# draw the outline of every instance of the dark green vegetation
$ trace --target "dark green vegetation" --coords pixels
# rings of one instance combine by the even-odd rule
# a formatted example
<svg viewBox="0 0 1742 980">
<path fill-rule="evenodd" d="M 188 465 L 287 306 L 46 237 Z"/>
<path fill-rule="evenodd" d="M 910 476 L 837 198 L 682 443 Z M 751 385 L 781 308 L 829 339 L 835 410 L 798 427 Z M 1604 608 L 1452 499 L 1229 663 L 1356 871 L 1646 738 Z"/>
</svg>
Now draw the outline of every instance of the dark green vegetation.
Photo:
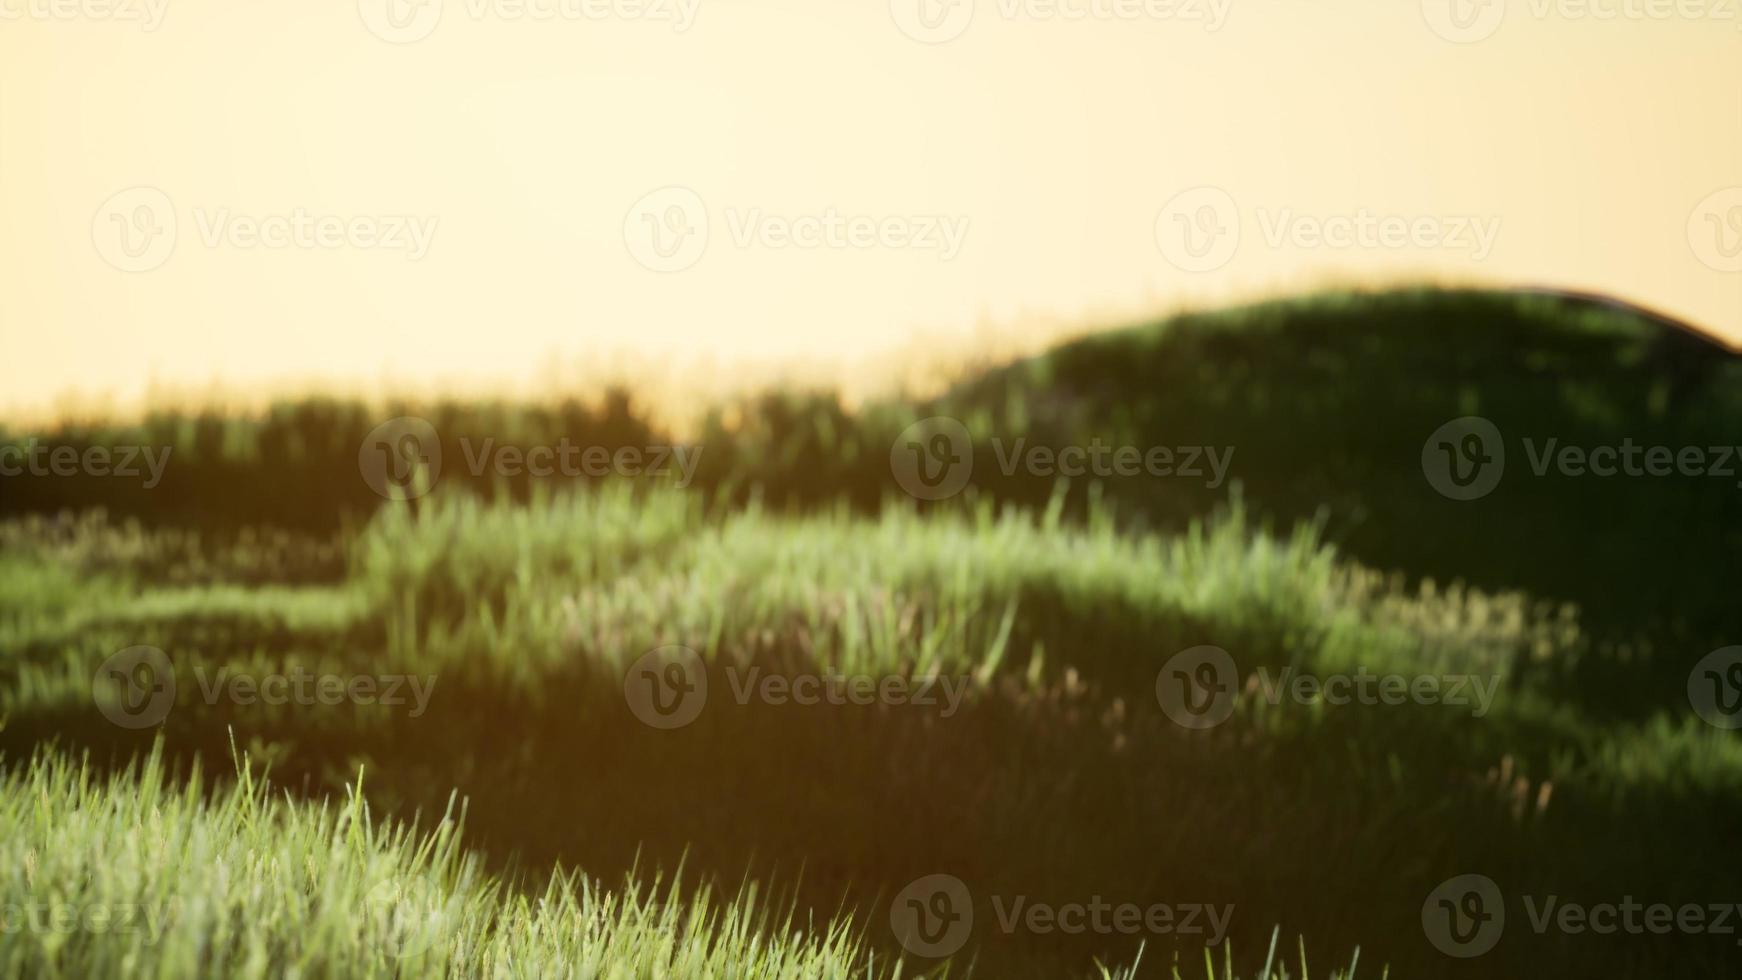
<svg viewBox="0 0 1742 980">
<path fill-rule="evenodd" d="M 739 975 L 881 974 L 895 952 L 887 900 L 918 876 L 955 874 L 975 896 L 975 932 L 953 969 L 993 977 L 1085 976 L 1138 959 L 1144 977 L 1202 963 L 1202 936 L 1003 933 L 994 901 L 1230 904 L 1235 970 L 1256 975 L 1275 927 L 1303 936 L 1316 971 L 1362 952 L 1360 975 L 1677 977 L 1722 976 L 1738 959 L 1733 937 L 1534 934 L 1519 897 L 1706 904 L 1742 900 L 1735 814 L 1742 811 L 1742 740 L 1695 717 L 1686 690 L 1694 662 L 1742 636 L 1739 478 L 1535 476 L 1520 441 L 1720 447 L 1742 433 L 1742 372 L 1731 356 L 1631 315 L 1548 298 L 1412 293 L 1270 305 L 1099 336 L 970 380 L 935 402 L 844 410 L 827 396 L 774 395 L 714 416 L 698 432 L 703 464 L 689 490 L 614 478 L 581 488 L 467 473 L 461 437 L 512 445 L 666 443 L 619 397 L 599 407 L 290 405 L 259 419 L 158 418 L 125 430 L 59 433 L 55 443 L 174 446 L 162 485 L 149 492 L 118 478 L 21 477 L 0 479 L 0 645 L 7 755 L 16 760 L 50 741 L 117 766 L 161 737 L 169 757 L 231 773 L 231 740 L 300 797 L 342 796 L 360 769 L 377 814 L 443 813 L 454 789 L 469 801 L 464 836 L 494 877 L 465 885 L 457 853 L 435 875 L 469 917 L 438 966 L 513 973 L 511 963 L 579 964 L 577 950 L 603 945 L 624 975 L 707 975 L 710 963 L 759 962 Z M 1492 708 L 1265 703 L 1254 681 L 1228 723 L 1197 733 L 1171 723 L 1156 702 L 1156 674 L 1172 654 L 1200 643 L 1225 647 L 1243 670 L 1479 675 L 1500 682 Z M 995 439 L 1032 445 L 1234 446 L 1230 482 L 1132 476 L 1070 481 L 1002 470 Z M 576 897 L 564 931 L 510 915 L 519 894 L 576 893 L 559 865 L 604 881 L 669 879 L 735 894 L 750 879 L 778 901 L 652 924 L 606 893 Z M 434 680 L 425 713 L 379 705 L 260 705 L 202 693 L 223 667 L 236 673 L 412 674 Z M 960 705 L 795 705 L 734 697 L 749 669 L 786 676 L 824 672 L 947 678 L 963 692 Z M 383 505 L 358 474 L 358 446 L 379 420 L 404 413 L 427 417 L 444 438 L 444 477 L 430 497 Z M 975 436 L 973 487 L 951 501 L 916 505 L 890 477 L 890 444 L 917 417 L 960 417 Z M 1444 956 L 1422 934 L 1422 902 L 1441 880 L 1474 871 L 1508 892 L 1508 931 L 1493 953 L 1467 963 Z M 639 722 L 624 700 L 624 669 L 643 652 L 669 643 L 694 647 L 709 663 L 709 701 L 693 725 L 663 732 Z M 110 726 L 92 705 L 92 671 L 113 652 L 143 643 L 168 652 L 179 694 L 159 733 Z M 1507 435 L 1507 477 L 1480 501 L 1447 501 L 1422 476 L 1422 443 L 1443 421 L 1473 413 Z M 274 924 L 260 956 L 307 937 L 287 923 L 342 921 L 345 896 L 297 912 L 280 897 L 235 912 Z M 255 830 L 247 789 L 200 811 L 184 798 L 164 808 L 220 837 Z M 282 812 L 287 862 L 363 821 Z M 65 768 L 15 774 L 7 795 L 56 798 L 76 811 Z M 386 971 L 395 965 L 347 948 L 310 969 Z M 110 858 L 99 843 L 59 873 L 70 883 Z M 751 955 L 741 933 L 788 937 Z M 94 946 L 62 967 L 108 963 Z M 394 867 L 407 846 L 370 843 Z"/>
</svg>

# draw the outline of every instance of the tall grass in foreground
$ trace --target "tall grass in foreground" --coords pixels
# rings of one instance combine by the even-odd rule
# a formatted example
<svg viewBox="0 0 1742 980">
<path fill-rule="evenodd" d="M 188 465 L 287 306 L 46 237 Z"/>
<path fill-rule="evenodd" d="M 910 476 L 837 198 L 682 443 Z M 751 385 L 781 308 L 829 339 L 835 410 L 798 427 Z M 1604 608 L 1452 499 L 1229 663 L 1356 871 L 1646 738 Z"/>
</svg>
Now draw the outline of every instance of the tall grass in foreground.
<svg viewBox="0 0 1742 980">
<path fill-rule="evenodd" d="M 278 797 L 244 763 L 230 786 L 202 797 L 200 772 L 178 781 L 156 751 L 107 782 L 64 755 L 44 751 L 0 779 L 0 977 L 166 977 L 395 976 L 681 978 L 895 978 L 918 975 L 908 965 L 877 960 L 846 919 L 821 926 L 777 914 L 749 884 L 733 902 L 719 902 L 705 886 L 684 897 L 677 884 L 608 892 L 580 875 L 555 874 L 538 894 L 526 894 L 484 872 L 478 860 L 460 847 L 454 806 L 431 829 L 373 820 L 359 791 L 340 802 L 306 803 Z M 1098 971 L 1104 980 L 1135 977 L 1135 965 Z M 1206 955 L 1207 976 L 1231 977 L 1231 958 L 1219 967 Z M 1288 980 L 1288 969 L 1278 963 L 1255 980 Z M 1174 977 L 1199 975 L 1176 964 Z"/>
<path fill-rule="evenodd" d="M 114 977 L 441 976 L 830 978 L 899 976 L 867 953 L 845 923 L 809 930 L 758 903 L 753 885 L 732 902 L 717 902 L 705 888 L 678 903 L 679 888 L 606 892 L 579 876 L 556 874 L 540 895 L 519 894 L 483 872 L 477 859 L 459 847 L 454 808 L 429 830 L 373 821 L 360 793 L 319 805 L 279 799 L 244 767 L 236 784 L 202 800 L 197 770 L 188 782 L 174 780 L 156 752 L 107 784 L 87 766 L 50 753 L 6 773 L 0 808 L 0 975 L 37 977 Z"/>
<path fill-rule="evenodd" d="M 1458 976 L 1419 931 L 1421 897 L 1449 875 L 1483 867 L 1518 890 L 1605 898 L 1608 881 L 1661 896 L 1734 894 L 1736 869 L 1710 859 L 1729 844 L 1742 783 L 1742 743 L 1693 716 L 1684 694 L 1651 703 L 1643 724 L 1580 704 L 1565 663 L 1598 654 L 1575 613 L 1523 596 L 1419 585 L 1348 562 L 1310 524 L 1278 535 L 1238 507 L 1175 535 L 1124 529 L 1092 510 L 1085 521 L 987 503 L 796 516 L 758 507 L 714 512 L 692 496 L 614 488 L 507 503 L 441 490 L 324 547 L 283 549 L 311 563 L 259 584 L 250 562 L 97 521 L 0 525 L 0 747 L 27 754 L 42 742 L 89 749 L 99 764 L 149 751 L 155 733 L 117 729 L 93 705 L 93 672 L 115 651 L 140 643 L 164 649 L 180 678 L 176 705 L 162 722 L 165 757 L 227 770 L 232 737 L 304 798 L 343 797 L 363 767 L 375 815 L 440 812 L 456 787 L 470 799 L 466 844 L 492 868 L 578 868 L 609 882 L 681 866 L 692 883 L 776 882 L 807 924 L 852 909 L 869 949 L 898 954 L 878 902 L 920 875 L 957 873 L 981 896 L 1021 894 L 1062 904 L 1100 893 L 1141 903 L 1201 898 L 1240 906 L 1230 934 L 1238 969 L 1255 970 L 1276 922 L 1339 954 L 1358 946 L 1406 976 Z M 1191 938 L 1005 933 L 982 928 L 958 956 L 980 976 L 1049 980 L 1129 964 L 1148 937 L 1143 975 L 1204 976 Z M 1262 698 L 1255 671 L 1468 673 L 1505 680 L 1485 716 L 1451 705 L 1334 705 Z M 204 694 L 205 677 L 227 669 L 258 675 L 297 668 L 348 674 L 406 673 L 440 680 L 424 714 L 363 704 L 266 705 Z M 809 706 L 740 699 L 728 670 L 952 677 L 963 683 L 959 711 L 917 704 Z M 1494 973 L 1529 977 L 1556 965 L 1574 974 L 1651 977 L 1733 958 L 1729 946 L 1521 943 L 1495 951 Z M 624 702 L 624 666 L 647 649 L 674 642 L 704 655 L 716 694 L 694 724 L 670 733 L 645 726 Z M 1206 641 L 1230 650 L 1247 679 L 1234 715 L 1214 732 L 1189 732 L 1167 719 L 1155 698 L 1156 673 L 1174 652 Z M 476 942 L 456 951 L 456 973 L 495 963 Z"/>
</svg>

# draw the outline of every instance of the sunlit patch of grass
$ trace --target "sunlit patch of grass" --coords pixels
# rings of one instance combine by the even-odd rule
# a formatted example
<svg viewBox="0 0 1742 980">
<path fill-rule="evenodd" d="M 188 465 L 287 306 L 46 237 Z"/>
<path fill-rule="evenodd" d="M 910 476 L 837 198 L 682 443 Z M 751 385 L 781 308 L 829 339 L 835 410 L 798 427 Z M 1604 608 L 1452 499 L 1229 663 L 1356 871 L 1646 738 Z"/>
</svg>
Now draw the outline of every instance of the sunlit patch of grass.
<svg viewBox="0 0 1742 980">
<path fill-rule="evenodd" d="M 358 786 L 343 801 L 301 803 L 278 797 L 244 765 L 234 785 L 206 796 L 178 781 L 156 753 L 108 782 L 65 756 L 43 754 L 6 772 L 0 797 L 0 907 L 7 914 L 7 940 L 0 943 L 0 975 L 19 977 L 224 977 L 340 976 L 739 977 L 756 980 L 898 976 L 863 947 L 849 923 L 798 922 L 762 901 L 754 885 L 724 902 L 704 887 L 687 893 L 676 884 L 608 891 L 579 876 L 558 873 L 530 894 L 492 877 L 458 843 L 459 812 L 452 806 L 427 828 L 373 820 Z"/>
</svg>

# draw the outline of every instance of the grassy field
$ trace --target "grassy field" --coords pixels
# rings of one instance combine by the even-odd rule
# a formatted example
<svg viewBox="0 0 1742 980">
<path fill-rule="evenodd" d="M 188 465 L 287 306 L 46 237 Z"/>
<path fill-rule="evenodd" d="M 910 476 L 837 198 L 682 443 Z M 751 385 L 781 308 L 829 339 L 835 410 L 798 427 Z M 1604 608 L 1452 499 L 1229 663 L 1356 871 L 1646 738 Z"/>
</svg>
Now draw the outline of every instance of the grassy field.
<svg viewBox="0 0 1742 980">
<path fill-rule="evenodd" d="M 1418 292 L 1317 298 L 1107 333 L 970 379 L 935 399 L 890 399 L 849 411 L 828 396 L 781 393 L 715 412 L 685 442 L 702 450 L 692 479 L 537 479 L 467 469 L 477 444 L 647 446 L 675 443 L 619 396 L 592 406 L 287 404 L 257 418 L 168 416 L 44 435 L 52 444 L 172 447 L 160 484 L 55 474 L 0 479 L 0 743 L 6 750 L 1 908 L 18 923 L 29 906 L 130 909 L 130 929 L 22 927 L 0 934 L 0 961 L 12 975 L 934 976 L 1203 976 L 1313 975 L 1702 977 L 1732 975 L 1739 951 L 1718 929 L 1603 933 L 1533 925 L 1537 903 L 1709 905 L 1742 900 L 1735 817 L 1742 804 L 1742 741 L 1689 704 L 1702 659 L 1742 636 L 1736 479 L 1537 476 L 1513 442 L 1501 485 L 1477 501 L 1447 500 L 1423 473 L 1423 440 L 1452 417 L 1481 414 L 1511 438 L 1702 447 L 1734 443 L 1742 408 L 1737 359 L 1638 316 L 1562 299 Z M 1226 476 L 1073 478 L 1005 464 L 1015 439 L 1032 446 L 1228 447 Z M 382 502 L 358 453 L 386 417 L 427 417 L 443 443 L 441 480 L 417 499 Z M 907 426 L 934 415 L 959 419 L 971 437 L 972 480 L 946 500 L 915 501 L 891 466 Z M 1451 956 L 1428 927 L 1442 883 L 1474 873 L 1498 882 L 1506 904 L 1505 936 L 1478 957 Z M 1192 712 L 1205 646 L 1228 655 L 1220 717 Z M 903 927 L 945 892 L 960 930 Z M 1352 679 L 1349 703 L 1290 682 Z M 1098 925 L 1064 929 L 1073 908 Z"/>
</svg>

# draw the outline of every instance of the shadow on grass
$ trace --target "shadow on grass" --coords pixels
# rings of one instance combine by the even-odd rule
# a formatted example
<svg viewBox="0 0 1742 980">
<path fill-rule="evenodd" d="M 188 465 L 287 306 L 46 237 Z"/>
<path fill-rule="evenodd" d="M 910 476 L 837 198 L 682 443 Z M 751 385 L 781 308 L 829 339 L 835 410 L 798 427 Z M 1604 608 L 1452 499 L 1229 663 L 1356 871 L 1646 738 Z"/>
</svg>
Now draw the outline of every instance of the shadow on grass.
<svg viewBox="0 0 1742 980">
<path fill-rule="evenodd" d="M 526 696 L 463 686 L 441 691 L 424 716 L 371 724 L 360 705 L 314 729 L 304 708 L 177 707 L 165 727 L 169 753 L 227 771 L 231 738 L 273 760 L 275 781 L 310 795 L 331 792 L 366 765 L 366 791 L 388 813 L 439 812 L 455 788 L 468 799 L 467 839 L 500 866 L 536 875 L 560 862 L 605 880 L 679 867 L 726 885 L 771 876 L 822 922 L 843 908 L 856 913 L 874 944 L 894 950 L 887 902 L 912 880 L 942 873 L 960 878 L 973 898 L 973 932 L 957 959 L 973 958 L 982 977 L 1087 976 L 1092 962 L 1127 963 L 1145 942 L 1145 975 L 1163 976 L 1175 953 L 1196 964 L 1209 934 L 1178 934 L 1190 905 L 1233 906 L 1226 933 L 1242 968 L 1255 970 L 1274 926 L 1305 936 L 1316 961 L 1342 961 L 1360 944 L 1363 964 L 1390 964 L 1398 977 L 1469 977 L 1502 975 L 1715 976 L 1735 959 L 1730 939 L 1715 936 L 1535 935 L 1521 896 L 1586 902 L 1713 903 L 1742 893 L 1742 873 L 1718 858 L 1735 847 L 1734 800 L 1691 799 L 1667 785 L 1612 796 L 1544 785 L 1502 759 L 1502 744 L 1526 756 L 1535 737 L 1523 724 L 1496 731 L 1443 708 L 1360 706 L 1263 718 L 1244 712 L 1212 732 L 1187 732 L 1165 718 L 1151 695 L 1083 680 L 1033 687 L 1004 679 L 974 691 L 946 718 L 946 705 L 774 704 L 740 695 L 744 678 L 712 665 L 706 705 L 688 726 L 660 731 L 640 721 L 624 701 L 621 675 L 583 672 L 554 677 Z M 1497 950 L 1469 963 L 1446 958 L 1424 938 L 1421 906 L 1440 881 L 1470 872 L 1501 882 L 1513 917 Z M 9 758 L 51 739 L 119 763 L 151 742 L 152 732 L 126 733 L 81 710 L 13 718 L 3 734 Z M 1106 930 L 1036 929 L 1013 910 L 1023 905 L 1169 906 L 1175 929 Z"/>
</svg>

